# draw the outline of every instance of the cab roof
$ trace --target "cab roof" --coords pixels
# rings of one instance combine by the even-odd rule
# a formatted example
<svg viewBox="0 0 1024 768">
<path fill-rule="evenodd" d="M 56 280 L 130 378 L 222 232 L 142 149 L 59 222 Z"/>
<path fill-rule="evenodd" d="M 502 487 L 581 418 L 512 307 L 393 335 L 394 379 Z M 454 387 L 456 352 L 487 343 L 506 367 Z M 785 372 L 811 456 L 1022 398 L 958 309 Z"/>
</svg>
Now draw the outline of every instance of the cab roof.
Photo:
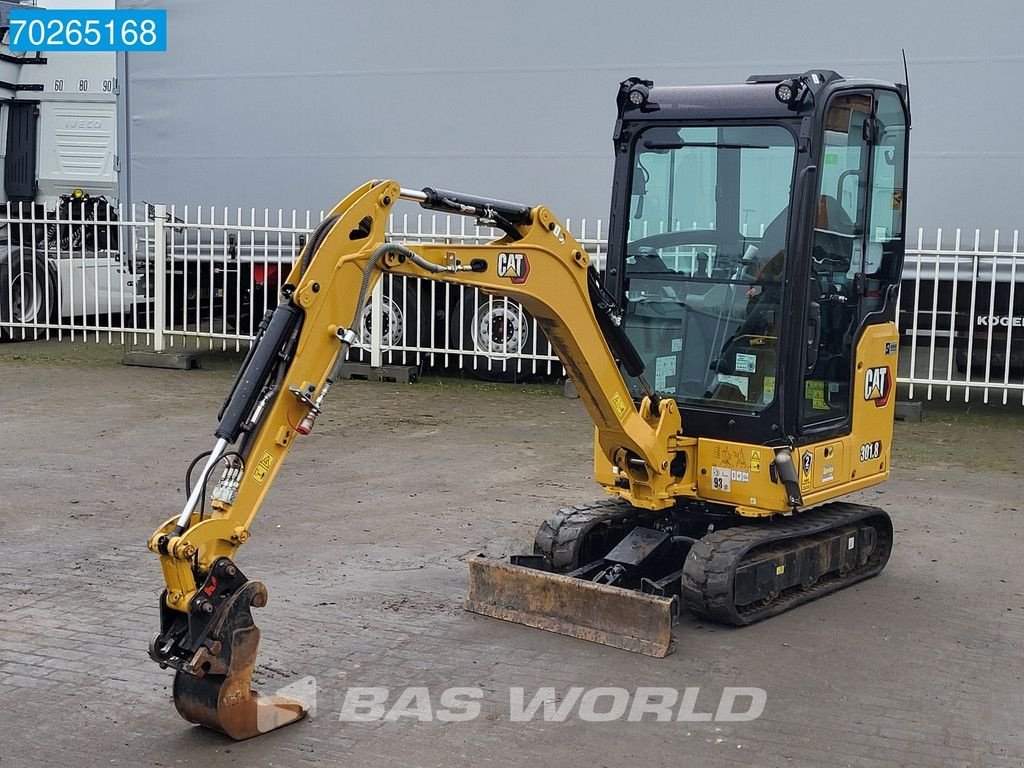
<svg viewBox="0 0 1024 768">
<path fill-rule="evenodd" d="M 803 73 L 752 75 L 744 83 L 736 84 L 657 87 L 652 81 L 632 77 L 621 84 L 619 96 L 620 119 L 631 121 L 744 119 L 788 119 L 805 116 L 813 111 L 818 96 L 837 87 L 883 87 L 898 90 L 907 101 L 906 86 L 869 79 L 847 79 L 833 70 L 815 69 Z M 785 80 L 810 90 L 810 98 L 799 99 L 790 105 L 776 98 L 776 87 Z M 628 97 L 630 90 L 638 87 L 646 92 L 645 101 L 635 105 Z"/>
<path fill-rule="evenodd" d="M 775 97 L 775 83 L 743 83 L 745 84 L 662 87 L 652 87 L 647 108 L 637 108 L 630 103 L 622 116 L 627 119 L 651 119 L 656 120 L 677 118 L 688 119 L 714 118 L 718 119 L 761 118 L 785 119 L 794 117 L 797 113 Z"/>
<path fill-rule="evenodd" d="M 786 81 L 808 88 L 814 93 L 831 84 L 845 81 L 842 76 L 832 70 L 814 69 L 803 73 L 781 74 L 754 74 L 741 84 L 658 87 L 651 81 L 633 77 L 620 84 L 620 118 L 631 120 L 690 119 L 734 119 L 751 118 L 786 119 L 813 111 L 813 99 L 802 99 L 792 104 L 782 102 L 776 96 L 776 86 Z M 628 97 L 638 87 L 647 94 L 643 103 L 635 104 Z"/>
</svg>

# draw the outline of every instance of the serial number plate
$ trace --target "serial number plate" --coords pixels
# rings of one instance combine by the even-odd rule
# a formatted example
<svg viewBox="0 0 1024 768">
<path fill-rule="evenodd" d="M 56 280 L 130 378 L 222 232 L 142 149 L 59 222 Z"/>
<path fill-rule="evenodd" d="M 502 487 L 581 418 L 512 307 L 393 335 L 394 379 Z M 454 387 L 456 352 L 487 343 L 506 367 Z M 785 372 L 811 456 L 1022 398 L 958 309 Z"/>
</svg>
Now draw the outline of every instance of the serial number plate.
<svg viewBox="0 0 1024 768">
<path fill-rule="evenodd" d="M 66 52 L 167 51 L 167 10 L 119 10 L 85 9 L 61 10 L 25 7 L 10 9 L 9 49 L 16 52 Z"/>
</svg>

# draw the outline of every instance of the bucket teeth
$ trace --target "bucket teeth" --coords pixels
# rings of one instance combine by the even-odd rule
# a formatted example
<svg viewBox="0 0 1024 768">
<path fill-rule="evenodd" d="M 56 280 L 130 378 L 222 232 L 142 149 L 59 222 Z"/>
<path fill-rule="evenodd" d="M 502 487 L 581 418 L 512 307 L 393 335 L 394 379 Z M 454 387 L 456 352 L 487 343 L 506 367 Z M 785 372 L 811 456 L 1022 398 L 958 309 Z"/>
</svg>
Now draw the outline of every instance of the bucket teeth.
<svg viewBox="0 0 1024 768">
<path fill-rule="evenodd" d="M 469 561 L 469 595 L 464 605 L 467 611 L 656 657 L 664 657 L 674 650 L 672 628 L 678 618 L 678 598 L 651 595 L 562 575 L 505 563 L 478 556 Z"/>
<path fill-rule="evenodd" d="M 253 622 L 251 607 L 264 607 L 267 601 L 267 589 L 261 582 L 246 582 L 226 603 L 221 614 L 211 628 L 208 643 L 196 653 L 189 665 L 192 672 L 178 671 L 174 679 L 173 696 L 178 713 L 187 720 L 222 732 L 236 740 L 248 739 L 299 720 L 307 714 L 308 708 L 303 702 L 279 696 L 263 696 L 251 689 L 251 681 L 259 645 L 260 632 Z"/>
</svg>

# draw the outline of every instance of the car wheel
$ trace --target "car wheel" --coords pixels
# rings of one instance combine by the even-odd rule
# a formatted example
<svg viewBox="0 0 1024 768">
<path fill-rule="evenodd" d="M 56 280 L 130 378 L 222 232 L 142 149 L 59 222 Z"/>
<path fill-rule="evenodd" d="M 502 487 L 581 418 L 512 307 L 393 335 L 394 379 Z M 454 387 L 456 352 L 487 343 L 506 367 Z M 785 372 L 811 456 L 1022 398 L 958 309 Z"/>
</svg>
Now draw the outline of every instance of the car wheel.
<svg viewBox="0 0 1024 768">
<path fill-rule="evenodd" d="M 954 353 L 954 363 L 957 372 L 964 373 L 967 371 L 968 365 L 966 350 L 956 350 Z"/>
<path fill-rule="evenodd" d="M 229 279 L 225 288 L 225 300 L 227 304 L 227 327 L 239 335 L 255 336 L 259 325 L 268 310 L 274 310 L 279 301 L 280 288 L 277 267 L 269 269 L 263 267 L 255 278 L 243 273 L 240 290 L 234 281 Z"/>
<path fill-rule="evenodd" d="M 220 318 L 220 308 L 214 306 L 209 287 L 211 279 L 208 270 L 202 270 L 194 264 L 189 264 L 184 273 L 168 273 L 166 280 L 166 296 L 164 304 L 164 322 L 167 330 L 206 330 L 211 317 Z"/>
<path fill-rule="evenodd" d="M 462 304 L 454 305 L 448 320 L 453 348 L 465 350 L 470 354 L 463 364 L 464 370 L 476 379 L 494 382 L 513 382 L 531 375 L 524 360 L 521 364 L 518 355 L 532 350 L 533 319 L 515 300 L 485 296 L 479 293 L 475 299 L 468 291 Z"/>
<path fill-rule="evenodd" d="M 10 222 L 4 226 L 7 232 L 8 242 L 13 246 L 23 246 L 31 247 L 33 243 L 40 248 L 44 247 L 46 232 L 46 225 L 39 223 L 33 224 L 26 222 Z"/>
<path fill-rule="evenodd" d="M 43 254 L 35 254 L 19 249 L 7 251 L 0 262 L 0 325 L 0 338 L 7 341 L 34 340 L 45 335 L 45 329 L 27 327 L 23 324 L 39 326 L 52 322 L 56 313 L 56 286 Z M 20 324 L 15 327 L 7 324 Z"/>
<path fill-rule="evenodd" d="M 418 365 L 421 361 L 420 350 L 430 346 L 430 323 L 429 300 L 431 285 L 424 283 L 417 289 L 417 280 L 410 278 L 384 276 L 382 290 L 381 327 L 381 346 L 384 364 L 407 365 Z M 359 343 L 365 347 L 364 354 L 367 362 L 373 330 L 373 309 L 369 300 L 362 312 L 359 324 Z"/>
</svg>

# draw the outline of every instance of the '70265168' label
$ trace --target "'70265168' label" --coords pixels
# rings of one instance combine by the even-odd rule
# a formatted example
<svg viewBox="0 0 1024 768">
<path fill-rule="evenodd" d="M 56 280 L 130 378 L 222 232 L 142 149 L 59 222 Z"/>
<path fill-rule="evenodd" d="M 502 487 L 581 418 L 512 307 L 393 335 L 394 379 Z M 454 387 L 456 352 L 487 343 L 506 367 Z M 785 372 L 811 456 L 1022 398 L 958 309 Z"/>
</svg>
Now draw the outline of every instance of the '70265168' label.
<svg viewBox="0 0 1024 768">
<path fill-rule="evenodd" d="M 116 10 L 94 9 L 49 9 L 33 7 L 17 7 L 10 10 L 8 41 L 10 49 L 15 52 L 64 52 L 167 51 L 167 11 L 163 9 L 130 9 Z"/>
</svg>

